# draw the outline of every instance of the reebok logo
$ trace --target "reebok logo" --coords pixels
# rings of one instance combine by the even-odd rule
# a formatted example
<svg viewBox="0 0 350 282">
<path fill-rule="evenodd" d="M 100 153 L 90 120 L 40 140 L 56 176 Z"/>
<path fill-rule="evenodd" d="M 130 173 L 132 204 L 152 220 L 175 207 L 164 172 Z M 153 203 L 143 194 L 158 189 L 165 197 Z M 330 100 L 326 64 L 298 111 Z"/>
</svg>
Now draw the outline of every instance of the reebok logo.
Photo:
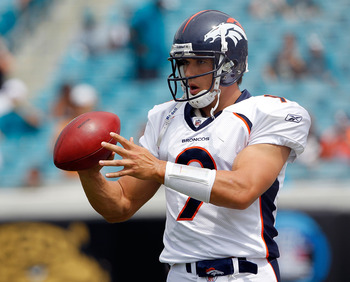
<svg viewBox="0 0 350 282">
<path fill-rule="evenodd" d="M 293 114 L 288 114 L 285 119 L 287 121 L 298 123 L 302 120 L 302 116 Z"/>
</svg>

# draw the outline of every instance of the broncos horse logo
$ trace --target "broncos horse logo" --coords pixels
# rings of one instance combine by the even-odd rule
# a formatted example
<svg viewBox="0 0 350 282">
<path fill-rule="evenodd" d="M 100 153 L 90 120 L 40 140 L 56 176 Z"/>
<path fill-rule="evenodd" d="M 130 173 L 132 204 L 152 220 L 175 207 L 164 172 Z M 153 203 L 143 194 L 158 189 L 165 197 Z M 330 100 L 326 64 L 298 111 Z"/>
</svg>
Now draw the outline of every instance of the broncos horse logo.
<svg viewBox="0 0 350 282">
<path fill-rule="evenodd" d="M 237 47 L 237 43 L 244 38 L 246 41 L 247 39 L 246 35 L 243 29 L 239 26 L 233 23 L 229 22 L 230 23 L 223 23 L 215 27 L 207 33 L 204 37 L 204 41 L 210 40 L 209 43 L 213 43 L 216 39 L 221 37 L 222 33 L 226 38 L 230 38 L 234 43 Z"/>
</svg>

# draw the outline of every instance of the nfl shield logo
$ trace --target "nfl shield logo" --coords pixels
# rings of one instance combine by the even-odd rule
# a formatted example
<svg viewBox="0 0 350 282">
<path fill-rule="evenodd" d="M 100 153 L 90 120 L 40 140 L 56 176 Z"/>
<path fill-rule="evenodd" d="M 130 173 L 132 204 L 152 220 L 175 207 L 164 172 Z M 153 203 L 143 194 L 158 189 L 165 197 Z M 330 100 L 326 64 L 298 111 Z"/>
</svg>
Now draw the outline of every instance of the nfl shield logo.
<svg viewBox="0 0 350 282">
<path fill-rule="evenodd" d="M 196 126 L 194 127 L 198 127 L 201 123 L 201 120 L 200 119 L 196 119 L 194 125 Z"/>
</svg>

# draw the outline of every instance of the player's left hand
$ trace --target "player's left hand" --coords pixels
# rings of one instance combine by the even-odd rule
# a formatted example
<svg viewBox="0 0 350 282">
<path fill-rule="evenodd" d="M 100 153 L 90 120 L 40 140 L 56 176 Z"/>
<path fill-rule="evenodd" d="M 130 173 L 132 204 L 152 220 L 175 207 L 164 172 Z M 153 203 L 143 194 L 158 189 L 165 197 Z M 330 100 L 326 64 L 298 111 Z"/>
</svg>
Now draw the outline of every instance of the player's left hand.
<svg viewBox="0 0 350 282">
<path fill-rule="evenodd" d="M 123 158 L 120 160 L 102 160 L 98 163 L 102 166 L 110 166 L 123 167 L 121 171 L 107 173 L 106 176 L 108 178 L 115 178 L 127 175 L 137 178 L 145 180 L 154 180 L 162 184 L 164 183 L 164 178 L 166 163 L 165 161 L 162 161 L 153 156 L 148 150 L 142 147 L 135 144 L 132 137 L 128 140 L 120 135 L 113 132 L 109 133 L 121 146 L 110 144 L 112 143 L 102 142 L 101 146 L 117 154 Z"/>
</svg>

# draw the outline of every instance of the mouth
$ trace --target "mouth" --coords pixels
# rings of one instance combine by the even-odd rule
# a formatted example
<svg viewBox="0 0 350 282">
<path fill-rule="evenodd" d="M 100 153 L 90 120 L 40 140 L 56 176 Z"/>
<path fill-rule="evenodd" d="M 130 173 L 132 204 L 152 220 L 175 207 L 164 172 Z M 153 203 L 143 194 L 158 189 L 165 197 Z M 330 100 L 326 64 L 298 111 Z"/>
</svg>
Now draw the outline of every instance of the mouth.
<svg viewBox="0 0 350 282">
<path fill-rule="evenodd" d="M 191 83 L 189 86 L 189 90 L 190 94 L 195 95 L 200 91 L 200 88 L 196 85 Z"/>
</svg>

